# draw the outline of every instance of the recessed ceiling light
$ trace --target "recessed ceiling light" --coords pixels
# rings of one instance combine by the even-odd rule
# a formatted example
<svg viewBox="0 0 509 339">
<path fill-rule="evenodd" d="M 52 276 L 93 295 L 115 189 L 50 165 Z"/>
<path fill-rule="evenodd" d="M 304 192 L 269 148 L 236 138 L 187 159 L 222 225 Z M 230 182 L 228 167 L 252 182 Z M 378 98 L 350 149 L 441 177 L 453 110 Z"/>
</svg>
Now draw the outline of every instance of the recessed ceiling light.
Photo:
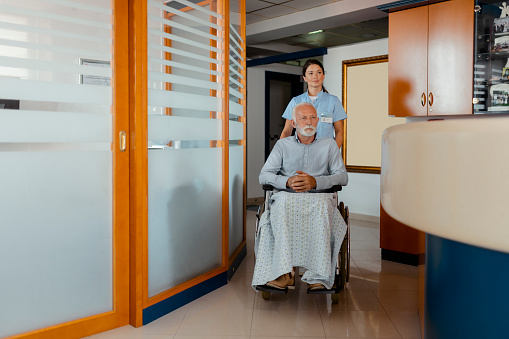
<svg viewBox="0 0 509 339">
<path fill-rule="evenodd" d="M 314 34 L 323 32 L 323 30 L 318 30 L 310 32 L 307 34 Z"/>
</svg>

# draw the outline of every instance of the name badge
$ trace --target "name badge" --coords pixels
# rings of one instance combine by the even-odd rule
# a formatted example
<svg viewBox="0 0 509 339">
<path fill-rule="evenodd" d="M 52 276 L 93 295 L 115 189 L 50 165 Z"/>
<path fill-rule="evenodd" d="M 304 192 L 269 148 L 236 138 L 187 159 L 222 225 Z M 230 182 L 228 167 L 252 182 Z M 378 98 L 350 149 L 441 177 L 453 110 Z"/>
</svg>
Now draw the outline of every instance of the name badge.
<svg viewBox="0 0 509 339">
<path fill-rule="evenodd" d="M 333 123 L 333 119 L 332 116 L 326 113 L 322 113 L 320 119 L 321 122 L 324 123 Z"/>
</svg>

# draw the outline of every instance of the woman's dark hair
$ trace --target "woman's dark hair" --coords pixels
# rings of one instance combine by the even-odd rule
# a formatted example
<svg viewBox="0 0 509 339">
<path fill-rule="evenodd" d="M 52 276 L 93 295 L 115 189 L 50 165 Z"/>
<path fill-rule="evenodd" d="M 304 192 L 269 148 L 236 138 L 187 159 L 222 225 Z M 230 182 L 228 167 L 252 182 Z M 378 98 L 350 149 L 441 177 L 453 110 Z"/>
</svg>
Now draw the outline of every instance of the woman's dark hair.
<svg viewBox="0 0 509 339">
<path fill-rule="evenodd" d="M 324 68 L 322 64 L 319 60 L 315 59 L 308 59 L 303 66 L 302 70 L 302 74 L 305 78 L 307 68 L 312 65 L 316 65 L 320 67 L 321 68 L 323 73 L 325 74 L 325 72 Z M 323 92 L 328 93 L 328 92 L 322 84 L 322 88 Z"/>
</svg>

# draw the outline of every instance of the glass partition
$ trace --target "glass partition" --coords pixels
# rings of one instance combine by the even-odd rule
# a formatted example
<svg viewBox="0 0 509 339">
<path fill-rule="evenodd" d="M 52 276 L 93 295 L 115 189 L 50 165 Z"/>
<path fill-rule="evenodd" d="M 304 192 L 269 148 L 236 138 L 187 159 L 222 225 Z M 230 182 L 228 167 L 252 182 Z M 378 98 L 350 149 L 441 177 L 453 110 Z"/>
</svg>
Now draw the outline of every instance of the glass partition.
<svg viewBox="0 0 509 339">
<path fill-rule="evenodd" d="M 110 1 L 104 0 L 71 1 L 55 0 L 1 0 L 0 5 L 0 162 L 0 258 L 3 258 L 0 282 L 0 338 L 63 323 L 113 310 L 112 160 L 112 88 L 110 84 L 112 55 L 112 13 Z"/>
<path fill-rule="evenodd" d="M 244 120 L 245 88 L 245 61 L 243 57 L 244 49 L 243 31 L 246 29 L 243 26 L 241 14 L 242 10 L 241 8 L 242 4 L 240 0 L 230 0 L 230 7 L 229 64 L 229 168 L 229 255 L 232 256 L 244 240 L 244 180 L 245 126 Z"/>
<path fill-rule="evenodd" d="M 222 101 L 223 85 L 222 52 L 223 40 L 217 1 L 205 1 L 197 3 L 184 0 L 167 1 L 157 0 L 147 0 L 148 46 L 148 255 L 148 293 L 150 297 L 167 290 L 222 265 L 222 192 L 223 148 L 217 147 L 223 136 L 221 113 L 223 109 Z"/>
</svg>

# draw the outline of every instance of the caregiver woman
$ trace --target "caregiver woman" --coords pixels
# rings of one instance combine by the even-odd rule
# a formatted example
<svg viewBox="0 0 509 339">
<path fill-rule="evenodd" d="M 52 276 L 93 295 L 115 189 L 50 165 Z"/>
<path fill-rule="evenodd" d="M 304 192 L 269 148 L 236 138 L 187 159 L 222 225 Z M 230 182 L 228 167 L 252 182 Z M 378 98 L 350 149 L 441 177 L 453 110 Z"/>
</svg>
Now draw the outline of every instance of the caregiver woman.
<svg viewBox="0 0 509 339">
<path fill-rule="evenodd" d="M 303 78 L 309 87 L 307 92 L 293 98 L 288 105 L 283 115 L 286 120 L 285 125 L 280 137 L 281 139 L 290 136 L 293 128 L 291 122 L 293 109 L 298 103 L 305 102 L 309 102 L 313 104 L 317 111 L 319 119 L 316 136 L 318 138 L 325 138 L 327 137 L 334 138 L 340 149 L 343 142 L 343 120 L 347 118 L 346 113 L 338 97 L 330 94 L 324 89 L 323 84 L 325 73 L 323 66 L 317 59 L 310 59 L 303 65 Z"/>
</svg>

